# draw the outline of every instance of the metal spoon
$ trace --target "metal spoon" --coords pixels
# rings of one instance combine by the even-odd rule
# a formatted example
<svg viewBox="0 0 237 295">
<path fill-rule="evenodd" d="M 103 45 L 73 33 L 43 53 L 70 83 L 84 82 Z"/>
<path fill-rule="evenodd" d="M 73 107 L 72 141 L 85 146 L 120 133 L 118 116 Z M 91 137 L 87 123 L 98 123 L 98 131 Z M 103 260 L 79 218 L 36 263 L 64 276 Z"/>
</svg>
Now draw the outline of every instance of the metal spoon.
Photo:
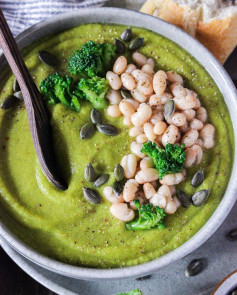
<svg viewBox="0 0 237 295">
<path fill-rule="evenodd" d="M 50 115 L 44 100 L 41 94 L 38 90 L 21 56 L 14 38 L 3 14 L 0 8 L 0 45 L 11 68 L 18 82 L 22 92 L 27 112 L 31 132 L 35 149 L 37 155 L 43 171 L 48 180 L 57 188 L 61 190 L 66 190 L 67 186 L 58 174 L 53 148 L 50 120 Z"/>
</svg>

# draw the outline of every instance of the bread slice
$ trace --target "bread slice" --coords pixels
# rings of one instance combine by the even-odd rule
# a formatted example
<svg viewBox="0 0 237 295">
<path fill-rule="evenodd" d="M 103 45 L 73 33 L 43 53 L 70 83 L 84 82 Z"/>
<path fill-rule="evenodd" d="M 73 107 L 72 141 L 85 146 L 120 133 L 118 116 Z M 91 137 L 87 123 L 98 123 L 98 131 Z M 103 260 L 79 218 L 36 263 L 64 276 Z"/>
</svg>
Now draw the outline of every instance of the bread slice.
<svg viewBox="0 0 237 295">
<path fill-rule="evenodd" d="M 142 7 L 140 11 L 146 13 L 156 16 L 183 29 L 191 35 L 195 37 L 207 47 L 217 58 L 223 64 L 237 44 L 237 6 L 230 1 L 212 0 L 147 0 Z"/>
</svg>

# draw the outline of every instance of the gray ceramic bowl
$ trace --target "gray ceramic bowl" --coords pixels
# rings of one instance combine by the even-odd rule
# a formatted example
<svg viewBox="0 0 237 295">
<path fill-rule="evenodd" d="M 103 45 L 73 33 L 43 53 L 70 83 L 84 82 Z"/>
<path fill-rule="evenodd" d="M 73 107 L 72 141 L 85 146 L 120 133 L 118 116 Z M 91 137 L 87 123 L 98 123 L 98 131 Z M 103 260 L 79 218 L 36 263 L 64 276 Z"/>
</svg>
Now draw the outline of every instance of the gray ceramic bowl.
<svg viewBox="0 0 237 295">
<path fill-rule="evenodd" d="M 218 61 L 197 41 L 176 27 L 156 18 L 136 12 L 128 10 L 113 8 L 90 8 L 76 11 L 57 16 L 32 27 L 17 37 L 17 41 L 20 49 L 28 45 L 38 39 L 49 34 L 56 33 L 63 31 L 83 23 L 94 23 L 92 22 L 123 24 L 133 26 L 141 27 L 158 33 L 174 41 L 196 58 L 213 78 L 218 86 L 224 97 L 232 119 L 233 126 L 237 126 L 237 95 L 236 90 L 230 78 Z M 5 225 L 0 223 L 0 233 L 9 244 L 17 251 L 32 261 L 50 270 L 60 274 L 75 278 L 86 279 L 108 279 L 138 277 L 151 273 L 187 255 L 196 249 L 208 239 L 222 223 L 230 211 L 236 200 L 237 186 L 237 166 L 236 156 L 233 165 L 233 171 L 225 194 L 220 204 L 212 216 L 199 232 L 188 241 L 177 249 L 163 256 L 152 261 L 131 267 L 112 269 L 97 269 L 71 266 L 48 258 L 36 252 L 30 248 L 21 241 L 8 230 Z M 237 152 L 237 129 L 235 129 L 235 155 Z M 4 64 L 5 58 L 1 55 L 0 60 L 1 68 Z"/>
</svg>

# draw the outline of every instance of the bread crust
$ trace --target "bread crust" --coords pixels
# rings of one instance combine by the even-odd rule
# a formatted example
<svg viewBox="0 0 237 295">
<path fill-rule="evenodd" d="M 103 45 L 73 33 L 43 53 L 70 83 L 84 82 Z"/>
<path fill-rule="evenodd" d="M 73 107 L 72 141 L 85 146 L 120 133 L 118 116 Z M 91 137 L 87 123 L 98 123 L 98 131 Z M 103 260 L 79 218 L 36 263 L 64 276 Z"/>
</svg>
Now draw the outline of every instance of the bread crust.
<svg viewBox="0 0 237 295">
<path fill-rule="evenodd" d="M 149 0 L 144 3 L 141 9 L 142 12 L 147 13 L 153 15 L 154 10 L 158 8 L 158 17 L 183 29 L 191 35 L 196 37 L 199 41 L 213 53 L 219 61 L 223 64 L 228 57 L 237 45 L 237 14 L 233 15 L 232 17 L 228 17 L 224 19 L 214 19 L 206 23 L 200 20 L 200 9 L 194 10 L 186 6 L 186 7 L 180 6 L 172 0 Z"/>
</svg>

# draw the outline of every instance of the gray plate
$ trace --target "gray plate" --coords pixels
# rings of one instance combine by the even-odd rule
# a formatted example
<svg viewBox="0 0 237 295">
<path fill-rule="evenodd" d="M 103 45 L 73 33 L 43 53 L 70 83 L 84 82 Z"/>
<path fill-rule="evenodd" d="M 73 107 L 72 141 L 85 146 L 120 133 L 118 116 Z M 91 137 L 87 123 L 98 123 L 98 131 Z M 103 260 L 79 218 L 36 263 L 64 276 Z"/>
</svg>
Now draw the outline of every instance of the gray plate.
<svg viewBox="0 0 237 295">
<path fill-rule="evenodd" d="M 143 281 L 139 281 L 132 279 L 128 280 L 96 281 L 86 281 L 69 278 L 52 272 L 40 267 L 26 259 L 9 247 L 6 242 L 2 242 L 2 247 L 13 260 L 26 272 L 32 277 L 43 285 L 55 292 L 62 295 L 110 295 L 130 290 L 136 288 L 140 288 L 144 295 L 209 295 L 214 288 L 222 278 L 237 268 L 237 242 L 231 242 L 225 239 L 226 233 L 237 225 L 237 203 L 229 215 L 226 220 L 215 234 L 196 251 L 184 258 L 156 272 L 150 279 Z M 185 278 L 184 271 L 186 266 L 191 260 L 202 257 L 207 259 L 208 266 L 202 273 L 195 277 Z M 233 287 L 227 281 L 226 284 L 218 295 L 225 295 Z"/>
</svg>

